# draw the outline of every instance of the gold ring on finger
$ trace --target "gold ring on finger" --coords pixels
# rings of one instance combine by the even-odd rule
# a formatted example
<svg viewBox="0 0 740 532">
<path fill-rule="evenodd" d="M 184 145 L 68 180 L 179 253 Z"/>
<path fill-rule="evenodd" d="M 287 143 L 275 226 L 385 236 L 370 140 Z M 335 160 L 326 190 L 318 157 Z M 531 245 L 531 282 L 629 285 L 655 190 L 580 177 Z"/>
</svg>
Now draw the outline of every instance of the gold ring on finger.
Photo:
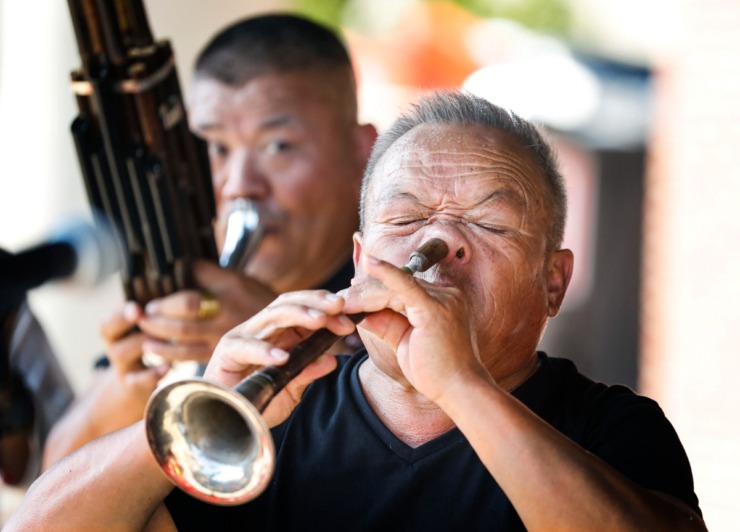
<svg viewBox="0 0 740 532">
<path fill-rule="evenodd" d="M 198 313 L 198 317 L 204 319 L 209 319 L 214 317 L 219 314 L 221 307 L 219 300 L 214 296 L 210 294 L 203 294 L 200 303 Z"/>
</svg>

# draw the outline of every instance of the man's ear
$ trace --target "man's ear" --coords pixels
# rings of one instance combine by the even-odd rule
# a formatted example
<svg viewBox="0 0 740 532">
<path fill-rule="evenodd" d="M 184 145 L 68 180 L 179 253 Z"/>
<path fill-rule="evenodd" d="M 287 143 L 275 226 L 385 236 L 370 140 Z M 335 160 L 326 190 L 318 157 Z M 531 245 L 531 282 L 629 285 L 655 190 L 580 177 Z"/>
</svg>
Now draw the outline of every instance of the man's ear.
<svg viewBox="0 0 740 532">
<path fill-rule="evenodd" d="M 572 275 L 574 259 L 571 250 L 564 249 L 552 252 L 548 260 L 547 271 L 547 284 L 549 317 L 555 317 L 560 309 Z"/>
<path fill-rule="evenodd" d="M 358 231 L 353 233 L 353 259 L 355 270 L 355 272 L 358 272 L 358 265 L 359 265 L 362 252 L 362 233 Z"/>
<path fill-rule="evenodd" d="M 358 163 L 360 166 L 360 176 L 363 173 L 373 147 L 375 141 L 378 135 L 376 128 L 371 124 L 360 124 L 355 129 L 355 147 L 358 158 Z"/>
</svg>

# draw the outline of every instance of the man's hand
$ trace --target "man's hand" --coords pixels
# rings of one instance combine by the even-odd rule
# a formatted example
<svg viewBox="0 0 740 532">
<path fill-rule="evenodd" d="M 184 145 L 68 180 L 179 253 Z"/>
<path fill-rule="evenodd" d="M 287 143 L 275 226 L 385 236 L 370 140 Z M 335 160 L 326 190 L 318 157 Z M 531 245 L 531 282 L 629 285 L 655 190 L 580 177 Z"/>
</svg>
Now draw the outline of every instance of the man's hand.
<svg viewBox="0 0 740 532">
<path fill-rule="evenodd" d="M 44 459 L 44 467 L 48 467 L 63 456 L 93 439 L 123 427 L 141 419 L 150 396 L 173 362 L 184 360 L 208 361 L 221 336 L 236 325 L 253 315 L 276 297 L 268 287 L 237 272 L 224 270 L 210 263 L 200 262 L 195 265 L 195 277 L 203 291 L 185 291 L 151 302 L 145 310 L 135 302 L 128 302 L 102 324 L 101 333 L 106 343 L 111 368 L 97 372 L 91 387 L 55 426 L 47 442 Z M 198 317 L 200 302 L 205 292 L 218 299 L 220 310 L 217 315 L 209 318 Z M 141 360 L 145 352 L 160 355 L 166 363 L 155 367 L 147 367 Z"/>
<path fill-rule="evenodd" d="M 240 323 L 251 317 L 275 299 L 276 295 L 269 287 L 238 272 L 223 269 L 214 264 L 199 260 L 194 267 L 195 278 L 201 290 L 185 290 L 148 303 L 143 314 L 137 320 L 137 325 L 145 334 L 142 346 L 144 351 L 156 354 L 168 361 L 195 360 L 206 364 L 218 342 L 225 333 Z M 214 298 L 218 303 L 219 311 L 212 317 L 203 317 L 201 311 L 204 298 Z"/>
<path fill-rule="evenodd" d="M 142 363 L 143 345 L 146 339 L 145 335 L 136 328 L 137 323 L 144 315 L 142 308 L 136 302 L 126 302 L 123 307 L 104 321 L 101 327 L 101 334 L 107 346 L 108 358 L 119 378 L 120 382 L 119 386 L 128 390 L 131 396 L 136 396 L 140 398 L 141 408 L 137 409 L 140 418 L 147 399 L 161 378 L 169 368 L 169 363 L 156 367 L 147 367 Z"/>
<path fill-rule="evenodd" d="M 190 290 L 179 292 L 151 302 L 143 309 L 134 302 L 127 302 L 120 311 L 109 318 L 102 326 L 101 333 L 108 347 L 108 356 L 118 376 L 118 383 L 109 374 L 105 380 L 113 390 L 117 405 L 113 403 L 104 417 L 110 421 L 105 425 L 114 430 L 142 418 L 148 399 L 160 380 L 168 371 L 172 362 L 191 360 L 207 363 L 220 338 L 230 329 L 253 315 L 276 297 L 268 287 L 237 272 L 226 270 L 202 260 L 195 265 L 195 277 L 203 291 Z M 205 291 L 219 302 L 220 311 L 212 318 L 199 317 L 199 310 Z M 149 368 L 141 361 L 144 352 L 158 355 L 165 360 L 164 364 Z"/>
<path fill-rule="evenodd" d="M 206 370 L 205 377 L 225 384 L 232 387 L 250 373 L 262 366 L 285 364 L 289 357 L 288 351 L 316 330 L 326 328 L 339 335 L 349 335 L 356 327 L 342 312 L 344 302 L 342 298 L 324 290 L 285 293 L 249 320 L 233 329 L 221 339 Z M 264 416 L 268 426 L 274 426 L 285 420 L 299 402 L 305 388 L 313 381 L 331 372 L 337 366 L 333 356 L 322 356 L 309 366 L 280 392 L 266 410 Z"/>
<path fill-rule="evenodd" d="M 373 313 L 358 326 L 380 337 L 396 354 L 399 366 L 405 377 L 414 388 L 435 403 L 449 387 L 452 380 L 474 373 L 483 375 L 486 371 L 480 360 L 474 331 L 465 298 L 458 288 L 447 286 L 437 286 L 411 276 L 387 262 L 369 258 L 364 264 L 367 274 L 356 276 L 350 288 L 341 293 L 346 299 L 344 311 L 348 313 L 363 312 Z"/>
<path fill-rule="evenodd" d="M 107 352 L 111 367 L 96 371 L 89 389 L 72 406 L 54 426 L 46 442 L 42 462 L 42 470 L 47 469 L 61 458 L 94 439 L 124 427 L 142 419 L 147 402 L 160 380 L 170 370 L 167 363 L 154 367 L 146 367 L 142 361 L 144 334 L 134 328 L 143 313 L 141 307 L 133 302 L 129 302 L 104 321 L 101 327 L 101 334 L 107 345 Z"/>
</svg>

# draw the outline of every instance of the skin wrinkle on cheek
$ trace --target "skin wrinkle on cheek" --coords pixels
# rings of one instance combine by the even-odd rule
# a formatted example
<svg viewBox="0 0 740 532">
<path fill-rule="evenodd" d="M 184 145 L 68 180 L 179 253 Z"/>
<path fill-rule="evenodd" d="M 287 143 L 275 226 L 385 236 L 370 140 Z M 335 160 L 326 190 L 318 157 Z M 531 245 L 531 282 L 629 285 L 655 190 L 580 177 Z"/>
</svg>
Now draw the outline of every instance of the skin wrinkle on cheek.
<svg viewBox="0 0 740 532">
<path fill-rule="evenodd" d="M 513 327 L 508 327 L 504 327 L 503 321 L 496 321 L 496 294 L 490 292 L 489 296 L 493 298 L 493 312 L 489 324 L 495 331 L 494 338 L 497 338 L 503 339 L 502 346 L 506 344 L 507 340 L 516 336 L 531 326 L 528 308 L 523 308 L 513 314 L 518 317 L 517 321 Z M 499 256 L 497 260 L 502 261 L 506 261 L 510 263 L 510 268 L 517 273 L 523 281 L 519 285 L 529 291 L 539 291 L 541 272 L 535 267 L 525 273 L 516 268 L 515 261 L 510 258 L 508 254 L 504 254 Z M 506 294 L 501 296 L 504 300 L 508 300 L 516 303 L 518 291 L 513 285 L 507 283 L 506 288 Z M 530 246 L 518 246 L 517 252 L 525 255 L 529 255 L 531 251 Z M 502 338 L 502 332 L 507 328 L 510 331 Z"/>
<path fill-rule="evenodd" d="M 498 320 L 496 310 L 498 308 L 496 294 L 493 290 L 485 290 L 483 296 L 482 307 L 491 309 L 486 325 L 487 325 L 486 329 L 490 329 L 494 332 L 494 336 L 498 336 L 501 332 L 502 324 L 501 320 Z M 477 286 L 483 286 L 483 277 L 479 265 L 477 265 L 474 273 L 477 279 Z M 477 315 L 481 312 L 481 308 L 472 310 Z"/>
</svg>

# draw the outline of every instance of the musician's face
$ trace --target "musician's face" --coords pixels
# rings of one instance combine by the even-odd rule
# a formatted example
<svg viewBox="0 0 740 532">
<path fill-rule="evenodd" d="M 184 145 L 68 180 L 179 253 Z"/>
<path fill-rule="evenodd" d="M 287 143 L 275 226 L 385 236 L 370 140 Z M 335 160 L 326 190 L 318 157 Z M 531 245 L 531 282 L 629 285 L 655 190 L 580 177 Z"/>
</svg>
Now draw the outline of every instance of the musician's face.
<svg viewBox="0 0 740 532">
<path fill-rule="evenodd" d="M 529 153 L 503 133 L 483 128 L 428 124 L 417 127 L 402 137 L 384 154 L 375 170 L 366 201 L 364 232 L 358 236 L 355 252 L 359 272 L 363 270 L 363 261 L 369 254 L 400 265 L 406 262 L 411 251 L 433 236 L 443 238 L 457 258 L 439 264 L 420 276 L 433 283 L 460 287 L 466 298 L 482 359 L 495 378 L 508 377 L 523 361 L 531 360 L 548 317 L 556 313 L 562 300 L 570 270 L 568 263 L 570 252 L 546 253 L 546 238 L 550 220 L 547 190 L 542 172 Z M 387 371 L 393 371 L 394 355 L 387 353 L 379 356 Z M 553 258 L 566 262 L 553 265 Z"/>
<path fill-rule="evenodd" d="M 226 217 L 235 198 L 251 198 L 259 204 L 264 214 L 265 236 L 247 268 L 247 273 L 268 284 L 279 292 L 316 286 L 351 255 L 351 235 L 357 226 L 357 208 L 362 174 L 375 134 L 372 126 L 361 126 L 356 123 L 355 108 L 350 98 L 352 88 L 346 77 L 338 74 L 291 73 L 262 75 L 237 88 L 209 79 L 198 79 L 192 88 L 190 106 L 191 128 L 208 142 L 219 220 L 216 230 L 219 247 L 223 241 Z"/>
</svg>

